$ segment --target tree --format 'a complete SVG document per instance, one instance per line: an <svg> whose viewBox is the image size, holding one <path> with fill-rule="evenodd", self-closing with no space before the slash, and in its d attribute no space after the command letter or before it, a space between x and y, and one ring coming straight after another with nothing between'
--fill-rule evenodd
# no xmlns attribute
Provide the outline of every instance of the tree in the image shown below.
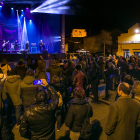
<svg viewBox="0 0 140 140"><path fill-rule="evenodd" d="M112 38L111 33L105 30L102 30L100 34L97 36L97 40L99 43L104 45L104 57L105 55L105 45L110 45L111 47L112 43Z"/></svg>

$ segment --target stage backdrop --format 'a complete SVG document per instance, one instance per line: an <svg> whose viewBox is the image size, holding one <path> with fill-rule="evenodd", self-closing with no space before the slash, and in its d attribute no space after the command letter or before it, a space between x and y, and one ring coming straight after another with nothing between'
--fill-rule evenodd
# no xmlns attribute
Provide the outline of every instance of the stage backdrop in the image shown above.
<svg viewBox="0 0 140 140"><path fill-rule="evenodd" d="M60 26L61 28L60 21L60 15L49 14L35 13L30 13L29 9L24 9L24 12L19 12L20 22L21 20L21 23L22 27L24 22L24 18L25 16L26 21L26 25L28 38L30 45L30 47L32 43L36 43L37 50L39 51L39 47L38 44L41 39L42 39L45 44L45 49L48 50L49 53L59 53L60 51ZM0 14L0 49L2 48L1 43L4 38L7 42L8 39L10 42L7 46L10 50L11 43L14 43L17 39L18 41L18 34L17 15L16 10L11 11L11 9L7 10L4 6ZM19 44L21 43L20 41ZM21 16L22 14L23 16Z"/></svg>

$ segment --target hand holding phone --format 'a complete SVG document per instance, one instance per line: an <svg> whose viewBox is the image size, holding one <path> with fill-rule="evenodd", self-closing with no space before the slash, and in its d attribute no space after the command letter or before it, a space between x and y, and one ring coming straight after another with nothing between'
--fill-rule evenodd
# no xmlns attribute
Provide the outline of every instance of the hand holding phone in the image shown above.
<svg viewBox="0 0 140 140"><path fill-rule="evenodd" d="M33 85L42 85L44 83L40 80L34 80Z"/></svg>

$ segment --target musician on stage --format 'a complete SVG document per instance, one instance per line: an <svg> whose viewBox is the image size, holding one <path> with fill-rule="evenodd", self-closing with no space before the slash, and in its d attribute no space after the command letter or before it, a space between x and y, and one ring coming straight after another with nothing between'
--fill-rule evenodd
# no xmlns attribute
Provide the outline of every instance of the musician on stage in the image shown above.
<svg viewBox="0 0 140 140"><path fill-rule="evenodd" d="M19 45L17 39L15 42L14 49L17 50L19 49Z"/></svg>
<svg viewBox="0 0 140 140"><path fill-rule="evenodd" d="M5 48L6 50L7 53L7 47L6 46L7 42L4 40L3 39L2 46L2 53Z"/></svg>
<svg viewBox="0 0 140 140"><path fill-rule="evenodd" d="M41 53L41 51L42 46L44 51L45 49L45 45L44 45L42 40L41 39L39 43L40 51Z"/></svg>
<svg viewBox="0 0 140 140"><path fill-rule="evenodd" d="M26 44L26 48L28 51L29 54L29 41L27 41Z"/></svg>

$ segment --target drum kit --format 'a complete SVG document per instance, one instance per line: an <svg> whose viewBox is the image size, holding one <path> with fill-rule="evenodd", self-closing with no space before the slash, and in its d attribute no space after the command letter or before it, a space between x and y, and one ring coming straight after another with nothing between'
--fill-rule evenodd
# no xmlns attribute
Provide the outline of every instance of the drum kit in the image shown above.
<svg viewBox="0 0 140 140"><path fill-rule="evenodd" d="M19 49L21 45L21 44L18 43L14 44L16 43L11 43L10 48L10 50L19 50Z"/></svg>

